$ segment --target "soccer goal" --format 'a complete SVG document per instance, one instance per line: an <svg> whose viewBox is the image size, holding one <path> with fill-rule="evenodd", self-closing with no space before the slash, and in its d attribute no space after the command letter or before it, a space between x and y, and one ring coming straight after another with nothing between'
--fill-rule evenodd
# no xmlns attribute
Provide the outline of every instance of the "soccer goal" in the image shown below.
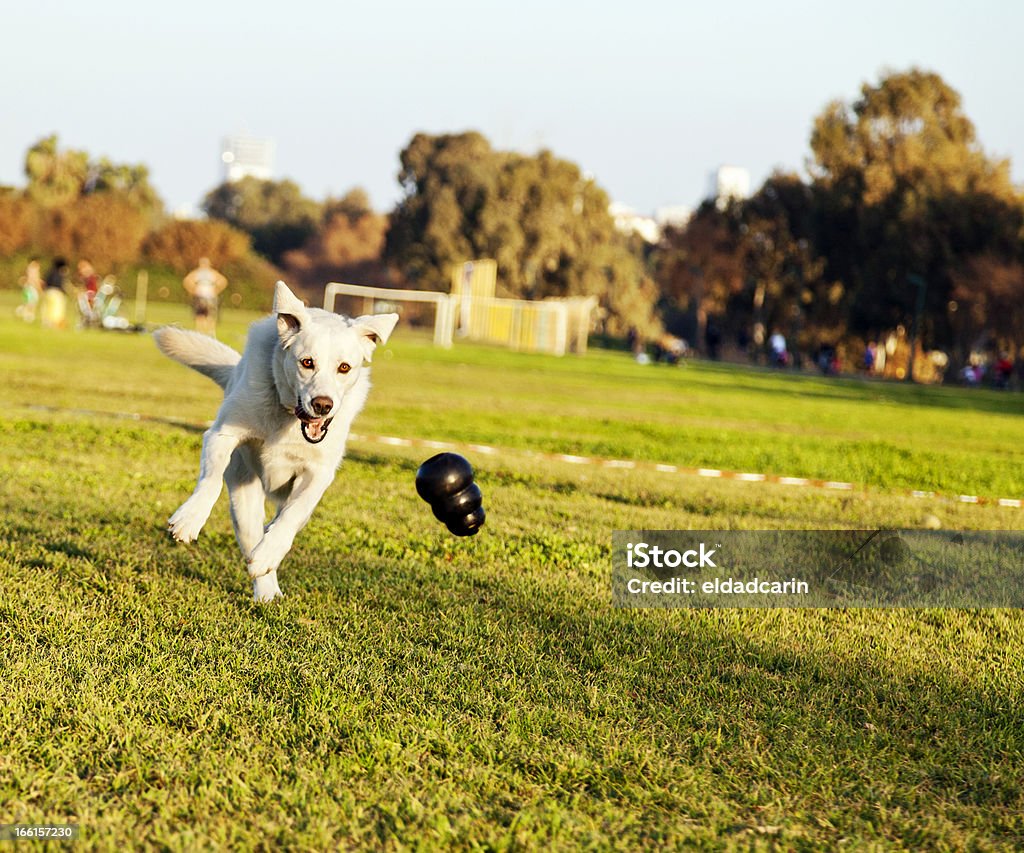
<svg viewBox="0 0 1024 853"><path fill-rule="evenodd" d="M324 310L335 312L338 297L348 297L351 304L353 299L361 301L361 308L349 308L347 313L356 314L386 313L394 311L402 315L410 314L406 306L433 308L433 341L436 346L447 348L452 347L456 304L449 294L427 291L395 289L331 282L325 287Z"/></svg>
<svg viewBox="0 0 1024 853"><path fill-rule="evenodd" d="M561 356L568 352L583 354L586 350L592 312L598 304L595 297L573 297L560 299L530 300L498 298L493 295L495 266L494 261L485 260L459 265L453 271L452 293L385 288L332 282L325 287L324 309L353 315L396 311L407 321L426 325L432 321L434 345L450 349L454 338L497 344L519 351L540 352Z"/></svg>

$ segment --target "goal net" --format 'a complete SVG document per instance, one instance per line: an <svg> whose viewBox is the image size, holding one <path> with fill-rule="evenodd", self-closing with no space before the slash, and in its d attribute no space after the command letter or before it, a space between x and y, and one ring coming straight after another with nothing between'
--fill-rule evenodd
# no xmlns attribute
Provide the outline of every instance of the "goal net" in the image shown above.
<svg viewBox="0 0 1024 853"><path fill-rule="evenodd" d="M592 311L598 305L595 297L574 297L539 301L499 298L494 296L494 261L476 261L454 268L452 293L384 288L333 282L325 287L324 308L329 311L341 311L351 316L373 313L398 312L403 321L416 325L432 325L434 345L450 348L455 337L505 346L518 351L541 352L560 356L568 352L582 353L586 351Z"/></svg>

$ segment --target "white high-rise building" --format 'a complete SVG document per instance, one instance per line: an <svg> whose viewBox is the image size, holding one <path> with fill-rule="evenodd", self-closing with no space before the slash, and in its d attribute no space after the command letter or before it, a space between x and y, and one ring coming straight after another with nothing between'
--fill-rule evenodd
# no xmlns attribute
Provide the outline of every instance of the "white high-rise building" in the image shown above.
<svg viewBox="0 0 1024 853"><path fill-rule="evenodd" d="M223 141L221 159L224 169L224 181L233 182L247 176L268 180L273 178L275 145L272 139L263 139L240 135L226 137Z"/></svg>
<svg viewBox="0 0 1024 853"><path fill-rule="evenodd" d="M750 197L750 172L741 166L723 165L711 173L707 198L714 201L719 208L724 208L729 200L740 200Z"/></svg>

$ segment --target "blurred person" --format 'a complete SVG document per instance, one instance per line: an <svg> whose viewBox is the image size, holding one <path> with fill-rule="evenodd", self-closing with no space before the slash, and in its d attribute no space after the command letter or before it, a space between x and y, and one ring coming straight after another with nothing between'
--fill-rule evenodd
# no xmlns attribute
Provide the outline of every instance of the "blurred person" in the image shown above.
<svg viewBox="0 0 1024 853"><path fill-rule="evenodd" d="M84 259L79 261L77 268L80 285L83 289L85 298L90 308L94 305L99 288L100 279L93 266L89 260Z"/></svg>
<svg viewBox="0 0 1024 853"><path fill-rule="evenodd" d="M65 324L67 297L66 293L69 267L67 261L62 257L56 257L45 278L41 309L41 324L50 328L63 328Z"/></svg>
<svg viewBox="0 0 1024 853"><path fill-rule="evenodd" d="M984 379L985 369L984 365L979 358L973 355L969 362L961 371L960 377L964 384L970 387L979 387Z"/></svg>
<svg viewBox="0 0 1024 853"><path fill-rule="evenodd" d="M785 367L789 364L789 355L786 340L782 333L776 330L771 336L769 340L769 345L771 352L772 362L772 366Z"/></svg>
<svg viewBox="0 0 1024 853"><path fill-rule="evenodd" d="M99 277L90 261L82 258L77 265L77 280L76 295L80 318L80 326L87 327L97 325L99 321L95 308L100 281Z"/></svg>
<svg viewBox="0 0 1024 853"><path fill-rule="evenodd" d="M208 258L203 257L199 259L198 267L190 272L183 280L183 286L191 298L195 326L197 330L212 337L216 337L216 329L219 295L227 286L227 279L219 272L212 267Z"/></svg>
<svg viewBox="0 0 1024 853"><path fill-rule="evenodd" d="M666 333L659 337L655 345L655 361L675 365L685 356L688 349L688 345L686 341L676 336Z"/></svg>
<svg viewBox="0 0 1024 853"><path fill-rule="evenodd" d="M997 389L1005 390L1009 387L1014 368L1014 365L1007 352L1001 352L997 361L994 367L994 384Z"/></svg>
<svg viewBox="0 0 1024 853"><path fill-rule="evenodd" d="M37 308L44 287L40 263L37 258L31 257L28 262L25 273L20 280L22 290L23 304L16 309L16 315L26 322L31 323L35 321Z"/></svg>
<svg viewBox="0 0 1024 853"><path fill-rule="evenodd" d="M820 343L815 360L819 369L823 375L828 376L838 375L839 371L839 362L836 348L832 344Z"/></svg>
<svg viewBox="0 0 1024 853"><path fill-rule="evenodd" d="M746 326L741 326L736 334L736 345L741 355L746 356L751 362L756 362L756 355L751 349L751 339L750 334Z"/></svg>
<svg viewBox="0 0 1024 853"><path fill-rule="evenodd" d="M867 343L864 353L862 365L865 372L870 375L874 373L877 356L877 349L876 345L873 341Z"/></svg>
<svg viewBox="0 0 1024 853"><path fill-rule="evenodd" d="M722 335L720 330L714 321L708 321L705 331L705 338L708 356L713 360L719 360Z"/></svg>

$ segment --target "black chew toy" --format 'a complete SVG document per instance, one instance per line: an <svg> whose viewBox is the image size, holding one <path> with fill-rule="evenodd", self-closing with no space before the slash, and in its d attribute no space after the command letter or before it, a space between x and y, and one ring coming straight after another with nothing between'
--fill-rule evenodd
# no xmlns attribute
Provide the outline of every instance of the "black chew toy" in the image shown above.
<svg viewBox="0 0 1024 853"><path fill-rule="evenodd" d="M415 484L418 495L431 505L434 515L456 536L474 536L485 521L485 512L482 506L482 494L479 488L473 481L473 470L467 459L455 453L440 453L423 462L417 471Z"/></svg>

